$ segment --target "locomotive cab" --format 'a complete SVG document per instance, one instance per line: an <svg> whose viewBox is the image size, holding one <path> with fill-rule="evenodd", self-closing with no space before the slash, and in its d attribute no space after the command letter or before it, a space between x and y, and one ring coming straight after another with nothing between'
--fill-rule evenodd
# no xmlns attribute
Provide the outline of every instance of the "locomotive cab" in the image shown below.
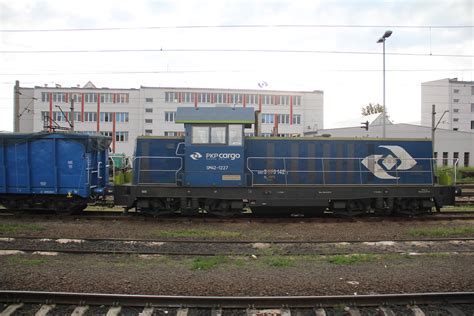
<svg viewBox="0 0 474 316"><path fill-rule="evenodd" d="M185 148L184 157L185 170L183 180L183 185L189 187L240 187L246 185L245 172L244 143L244 127L254 123L254 112L252 108L233 108L177 108L176 123L184 123L185 131Z"/></svg>

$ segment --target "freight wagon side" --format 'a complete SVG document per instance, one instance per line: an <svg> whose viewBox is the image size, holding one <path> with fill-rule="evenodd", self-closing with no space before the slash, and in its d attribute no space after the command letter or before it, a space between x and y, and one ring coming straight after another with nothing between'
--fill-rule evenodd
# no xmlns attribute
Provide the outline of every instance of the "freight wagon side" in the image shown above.
<svg viewBox="0 0 474 316"><path fill-rule="evenodd" d="M108 179L108 168L107 163L110 138L71 133L46 133L42 132L29 134L9 133L0 134L0 203L10 210L53 210L63 213L69 213L83 210L91 199L104 194Z"/></svg>

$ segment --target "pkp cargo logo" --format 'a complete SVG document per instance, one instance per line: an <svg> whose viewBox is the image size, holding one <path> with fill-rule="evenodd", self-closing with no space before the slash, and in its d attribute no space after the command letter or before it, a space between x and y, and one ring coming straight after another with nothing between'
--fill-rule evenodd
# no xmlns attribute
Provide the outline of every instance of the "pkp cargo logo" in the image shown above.
<svg viewBox="0 0 474 316"><path fill-rule="evenodd" d="M385 157L382 155L371 155L364 158L361 162L364 166L372 172L377 178L384 179L399 179L399 177L392 176L385 171L383 167L389 171L408 170L414 167L418 162L403 148L399 146L378 146L384 148L385 148L393 152ZM400 161L400 164L397 163Z"/></svg>
<svg viewBox="0 0 474 316"><path fill-rule="evenodd" d="M195 152L191 154L190 157L194 160L200 160L198 159L202 158L202 156L199 152Z"/></svg>

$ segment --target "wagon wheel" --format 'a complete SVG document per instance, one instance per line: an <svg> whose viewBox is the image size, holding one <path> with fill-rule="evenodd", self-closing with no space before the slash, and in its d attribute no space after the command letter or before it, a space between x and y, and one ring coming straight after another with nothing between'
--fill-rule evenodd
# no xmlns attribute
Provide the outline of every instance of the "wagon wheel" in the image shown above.
<svg viewBox="0 0 474 316"><path fill-rule="evenodd" d="M356 217L364 215L366 212L366 206L364 202L360 200L350 200L346 202L346 207L344 210L340 209L335 210L334 213L336 216L345 217Z"/></svg>
<svg viewBox="0 0 474 316"><path fill-rule="evenodd" d="M413 199L407 199L403 201L402 201L401 205L396 210L396 214L407 216L416 216L425 215L431 213L431 208L423 207L422 202L421 200Z"/></svg>

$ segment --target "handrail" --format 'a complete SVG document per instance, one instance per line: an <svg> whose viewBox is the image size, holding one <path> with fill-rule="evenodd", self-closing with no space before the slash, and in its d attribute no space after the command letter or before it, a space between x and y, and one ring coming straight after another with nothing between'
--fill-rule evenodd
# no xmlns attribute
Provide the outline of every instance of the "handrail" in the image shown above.
<svg viewBox="0 0 474 316"><path fill-rule="evenodd" d="M422 163L431 161L433 158L424 158L402 159L394 157L387 160L376 157L364 158L348 158L308 157L247 157L246 169L251 173L251 185L272 185L268 182L260 183L254 179L258 177L275 176L285 177L277 184L296 185L332 184L329 178L327 180L327 175L333 175L341 173L347 174L351 173L355 174L359 174L358 184L364 185L371 184L370 181L364 181L364 175L369 174L373 174L376 179L384 180L388 185L393 184L400 184L401 174L414 173L418 174L423 173L433 174L432 163ZM314 174L321 175L321 179L310 183L297 182L292 184L287 177L292 174ZM252 163L258 163L259 160L264 161L273 160L275 168L271 169L253 167ZM339 170L332 164L341 162L351 162L352 166L352 171L345 168ZM309 161L311 160L315 161L314 170L308 170L307 164L301 167L299 165L301 161ZM291 163L292 161L297 161L298 166L292 170ZM416 160L416 165L408 169L404 169L411 163ZM433 178L431 175L429 184L433 184ZM420 171L420 167L416 168L416 166L424 166ZM358 163L358 167L354 163ZM361 165L365 165L363 169ZM374 184L378 182L374 181Z"/></svg>
<svg viewBox="0 0 474 316"><path fill-rule="evenodd" d="M178 181L178 173L182 170L183 166L183 161L182 157L168 156L137 156L139 157L134 157L133 160L134 166L138 166L134 169L137 171L137 184L156 184L158 183L148 183L144 182L142 183L140 180L140 174L143 172L167 172L174 173L175 181L175 185ZM151 159L149 160L155 159L178 160L179 162L179 168L177 169L143 169L142 166L142 160L144 160L145 159ZM170 183L160 182L160 184L172 184ZM136 164L136 160L138 160L138 164Z"/></svg>

